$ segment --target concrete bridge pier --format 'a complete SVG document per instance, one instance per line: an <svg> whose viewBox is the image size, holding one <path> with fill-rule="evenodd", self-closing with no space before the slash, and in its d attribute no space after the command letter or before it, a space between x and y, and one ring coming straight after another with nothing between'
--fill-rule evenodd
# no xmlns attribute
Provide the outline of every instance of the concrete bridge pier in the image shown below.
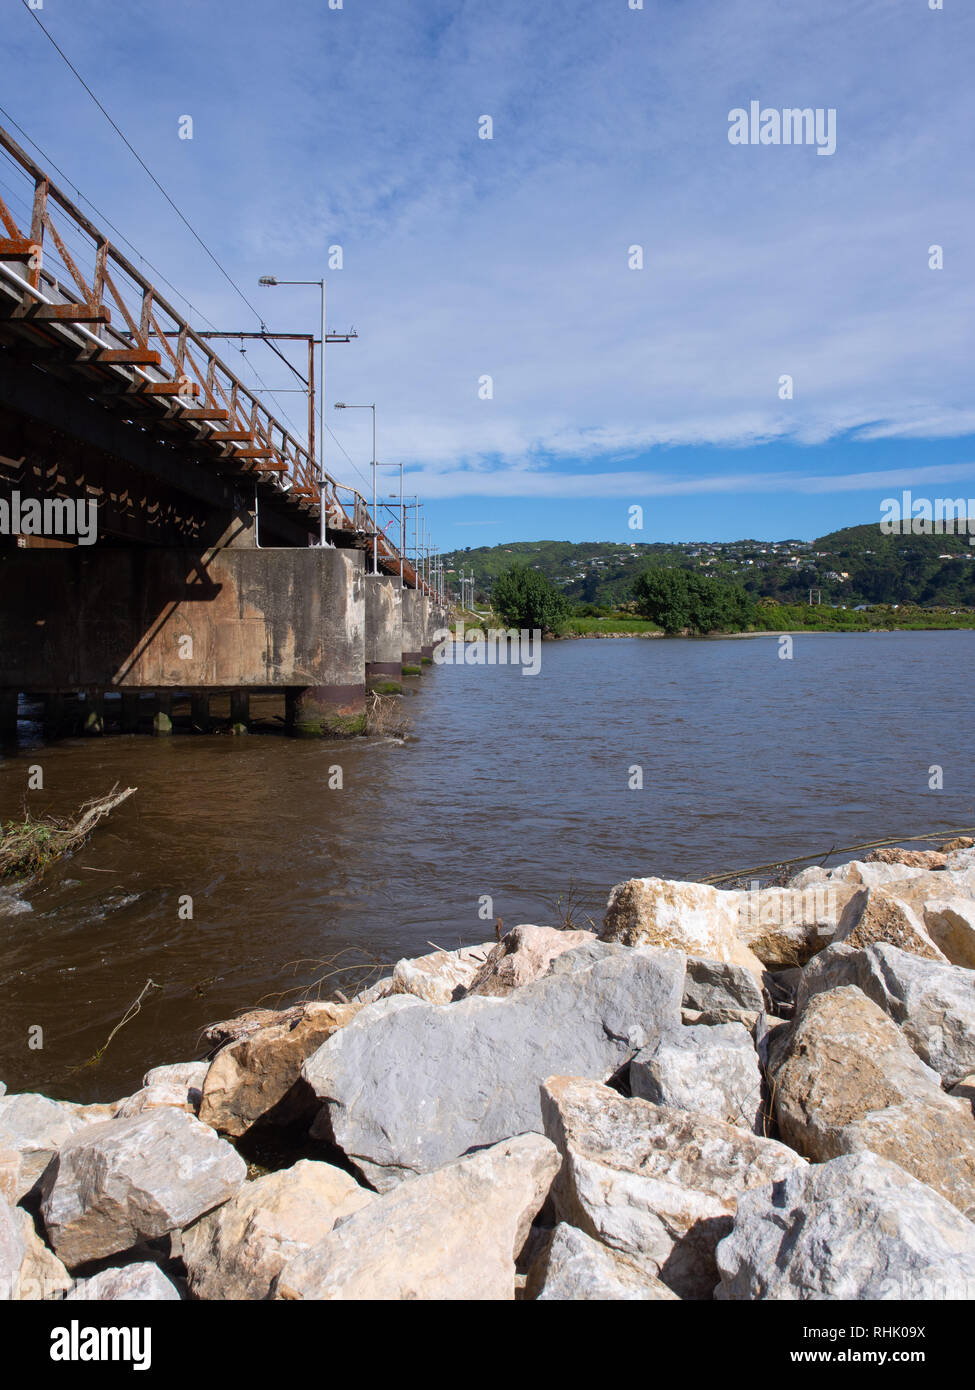
<svg viewBox="0 0 975 1390"><path fill-rule="evenodd" d="M250 699L249 692L245 689L239 688L231 691L230 702L230 718L231 732L236 735L248 733L250 723Z"/></svg>
<svg viewBox="0 0 975 1390"><path fill-rule="evenodd" d="M230 548L215 552L184 549L16 549L0 557L0 579L6 601L0 607L0 650L5 653L3 718L9 726L17 690L45 695L45 727L49 736L76 730L79 720L93 734L105 729L104 694L121 693L122 728L134 731L139 724L140 692L156 692L157 700L147 704L155 734L171 733L173 694L190 691L196 717L209 691L232 691L232 721L246 728L248 691L285 694L292 729L299 734L355 733L364 730L366 710L364 557L360 550L316 547Z"/></svg>
<svg viewBox="0 0 975 1390"><path fill-rule="evenodd" d="M50 739L60 737L65 730L67 718L65 698L61 692L56 691L45 694L43 698L43 710L42 725L45 738Z"/></svg>
<svg viewBox="0 0 975 1390"><path fill-rule="evenodd" d="M313 593L302 600L308 605L301 621L302 646L314 657L314 662L292 663L294 675L313 668L316 682L299 686L292 676L286 683L286 719L289 730L299 736L349 735L364 732L366 723L366 581L363 553L357 550L333 550L313 548L298 553L309 557L318 578Z"/></svg>
<svg viewBox="0 0 975 1390"><path fill-rule="evenodd" d="M422 599L422 609L423 613L422 624L421 659L426 663L432 662L434 647L434 633L440 625L437 616L437 606L429 596L424 595Z"/></svg>
<svg viewBox="0 0 975 1390"><path fill-rule="evenodd" d="M366 709L365 704L366 688L364 680L359 683L290 689L286 690L286 723L289 731L299 737L320 737L332 735L352 735L364 732L366 724Z"/></svg>
<svg viewBox="0 0 975 1390"><path fill-rule="evenodd" d="M381 574L365 575L365 676L367 689L392 683L399 687L402 677L403 655L403 595L409 591L401 589L398 577L392 577Z"/></svg>
<svg viewBox="0 0 975 1390"><path fill-rule="evenodd" d="M413 668L414 674L421 666L425 616L423 605L426 599L418 590L404 589L402 597L402 660L403 668Z"/></svg>
<svg viewBox="0 0 975 1390"><path fill-rule="evenodd" d="M449 630L450 624L450 611L445 605L436 604L432 606L431 623L431 634L435 644L440 644L436 634Z"/></svg>

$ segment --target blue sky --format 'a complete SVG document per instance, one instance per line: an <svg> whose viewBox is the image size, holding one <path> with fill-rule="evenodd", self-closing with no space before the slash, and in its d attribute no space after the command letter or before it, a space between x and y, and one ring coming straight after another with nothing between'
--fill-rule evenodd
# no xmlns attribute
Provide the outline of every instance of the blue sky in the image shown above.
<svg viewBox="0 0 975 1390"><path fill-rule="evenodd" d="M908 487L918 496L975 495L974 155L975 91L970 79L975 13L960 0L934 12L924 0L646 0L639 11L623 0L344 0L340 11L321 0L45 0L38 14L271 329L306 332L316 321L315 291L257 289L258 275L319 279L331 244L343 246L344 268L328 272L329 327L357 327L358 341L328 350L327 399L378 402L380 459L405 462L442 548L536 538L655 540L813 535L879 516L880 499ZM166 204L18 0L3 0L1 105L72 181L217 326L252 329L257 322ZM836 154L821 157L813 146L730 145L728 112L755 99L765 107L835 108ZM328 440L328 470L368 490L369 412L328 413L347 457ZM248 354L268 384L294 385L265 348ZM279 405L301 425L302 398L282 394ZM630 504L644 506L644 532L626 528ZM928 247L944 246L944 270L929 270ZM478 139L480 116L493 117L493 140ZM794 399L779 399L781 375L794 377ZM177 138L182 115L193 116L193 140ZM632 245L643 246L643 270L627 267ZM493 378L494 399L478 399L478 380Z"/></svg>

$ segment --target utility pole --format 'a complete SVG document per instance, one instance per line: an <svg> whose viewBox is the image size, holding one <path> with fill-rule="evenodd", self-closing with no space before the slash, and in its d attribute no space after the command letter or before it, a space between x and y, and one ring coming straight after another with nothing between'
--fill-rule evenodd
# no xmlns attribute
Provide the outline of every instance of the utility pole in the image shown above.
<svg viewBox="0 0 975 1390"><path fill-rule="evenodd" d="M419 587L421 582L420 551L420 510L423 504L419 500L418 495L414 495L408 501L404 502L403 519L403 544L405 553L407 536L406 525L406 512L408 508L414 511L413 541L412 552L414 573Z"/></svg>
<svg viewBox="0 0 975 1390"><path fill-rule="evenodd" d="M373 574L378 573L378 512L376 430L376 403L360 404L351 404L344 402L335 402L334 409L370 409L372 413L372 438L373 442L372 457L373 503Z"/></svg>
<svg viewBox="0 0 975 1390"><path fill-rule="evenodd" d="M319 489L320 523L320 546L327 547L327 515L325 502L328 480L325 470L325 347L327 341L348 341L357 336L353 330L349 335L328 335L326 325L326 282L324 277L320 280L278 280L275 276L260 276L258 283L261 287L292 286L317 286L320 290L321 325L319 399L320 435L317 460L315 456L315 442L312 436L313 432L310 425L309 452L313 466L317 466Z"/></svg>
<svg viewBox="0 0 975 1390"><path fill-rule="evenodd" d="M324 306L324 282L290 282L278 281L272 277L262 277L260 283L267 286L282 284L320 284L322 297L322 339L318 339L315 334L285 333L272 333L265 329L259 331L205 331L198 335L205 339L259 339L265 341L286 364L308 393L308 451L312 469L319 486L320 524L319 545L327 546L327 515L325 506L326 478L324 467L324 425L320 442L316 437L315 420L316 388L314 358L314 347L321 342L321 360L324 365L324 342L349 343L358 336L356 332L327 334L325 327ZM303 377L283 352L274 345L279 341L304 341L308 346L308 378ZM267 394L274 396L276 392L269 388L265 391L254 391L255 395ZM322 420L324 420L324 394L322 390L321 399Z"/></svg>
<svg viewBox="0 0 975 1390"><path fill-rule="evenodd" d="M405 502L403 493L404 481L404 466L402 461L397 465L379 463L379 467L399 466L399 494L384 494L383 501L384 506L388 506L388 503L398 501L398 507L400 520L398 545L400 565L400 588L404 588L404 578L406 535Z"/></svg>
<svg viewBox="0 0 975 1390"><path fill-rule="evenodd" d="M399 492L400 524L400 589L404 588L404 575L406 540L406 515L403 491L404 481L404 467L401 460L399 466Z"/></svg>

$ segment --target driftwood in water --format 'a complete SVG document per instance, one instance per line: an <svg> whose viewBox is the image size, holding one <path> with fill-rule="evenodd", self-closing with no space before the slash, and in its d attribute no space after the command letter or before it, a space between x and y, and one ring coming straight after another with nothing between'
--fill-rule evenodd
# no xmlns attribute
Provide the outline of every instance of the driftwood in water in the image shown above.
<svg viewBox="0 0 975 1390"><path fill-rule="evenodd" d="M81 845L97 826L99 822L135 791L134 787L119 790L117 784L107 795L86 801L73 818L66 820L51 816L35 819L26 813L23 822L10 821L0 826L0 879L32 874Z"/></svg>

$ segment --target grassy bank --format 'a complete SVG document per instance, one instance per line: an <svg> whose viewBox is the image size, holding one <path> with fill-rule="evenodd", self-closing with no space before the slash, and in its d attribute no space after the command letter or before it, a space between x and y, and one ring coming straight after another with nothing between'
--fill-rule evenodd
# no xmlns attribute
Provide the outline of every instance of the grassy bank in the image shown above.
<svg viewBox="0 0 975 1390"><path fill-rule="evenodd" d="M975 628L975 610L927 609L904 605L896 609L886 606L874 606L861 611L820 606L774 604L755 608L752 622L739 628L727 628L728 635L744 635L752 633L970 630ZM631 611L619 611L600 616L569 616L561 627L558 636L577 637L663 635L663 629L652 621L635 616ZM466 614L463 619L467 635L503 627L501 620L493 615L487 618Z"/></svg>
<svg viewBox="0 0 975 1390"><path fill-rule="evenodd" d="M950 630L975 628L975 610L926 609L907 605L894 609L888 606L875 606L859 611L803 605L776 605L757 609L754 621L745 631L770 631L801 630L805 631Z"/></svg>
<svg viewBox="0 0 975 1390"><path fill-rule="evenodd" d="M630 614L621 614L608 617L572 617L567 620L565 627L566 634L589 636L622 633L629 635L637 635L662 632L659 626L647 620L634 617Z"/></svg>

